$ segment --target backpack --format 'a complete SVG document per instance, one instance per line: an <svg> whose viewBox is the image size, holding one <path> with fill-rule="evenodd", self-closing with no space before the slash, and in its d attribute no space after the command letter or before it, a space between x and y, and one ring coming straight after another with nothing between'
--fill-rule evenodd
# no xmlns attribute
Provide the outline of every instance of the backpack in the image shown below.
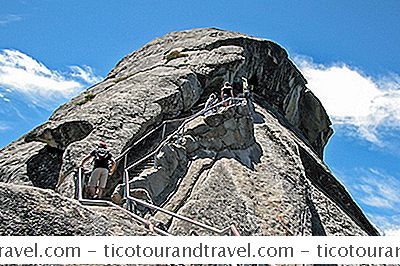
<svg viewBox="0 0 400 266"><path fill-rule="evenodd" d="M109 151L106 149L102 148L98 148L95 152L95 160L101 160L99 161L108 160Z"/></svg>
<svg viewBox="0 0 400 266"><path fill-rule="evenodd" d="M109 168L109 161L111 157L111 154L107 149L103 148L99 148L95 150L94 150L92 154L94 157L94 168L100 168L98 167L105 168Z"/></svg>

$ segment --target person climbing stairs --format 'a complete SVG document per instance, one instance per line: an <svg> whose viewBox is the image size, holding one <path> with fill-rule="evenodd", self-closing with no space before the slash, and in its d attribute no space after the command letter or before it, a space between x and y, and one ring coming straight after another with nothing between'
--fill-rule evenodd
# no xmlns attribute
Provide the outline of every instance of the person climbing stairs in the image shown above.
<svg viewBox="0 0 400 266"><path fill-rule="evenodd" d="M78 169L78 199L82 204L96 206L105 206L117 208L130 212L132 217L136 220L152 230L157 232L162 235L168 235L169 233L164 231L159 228L154 226L150 221L144 218L145 214L158 211L178 219L182 220L219 235L223 235L229 232L233 235L240 235L234 224L222 229L218 229L184 216L162 208L153 204L150 194L144 188L135 188L131 190L126 184L130 184L130 176L137 176L144 171L156 167L155 162L155 157L160 150L168 143L176 138L181 132L186 124L209 110L205 109L187 118L179 125L177 129L172 131L168 136L166 133L166 124L165 122L154 130L150 132L125 150L117 159L120 161L124 160L124 168L123 172L124 178L124 182L118 186L113 194L112 198L115 203L110 201L85 199L83 197L83 167ZM161 129L162 131L162 140L154 150L144 157L129 165L127 163L128 154L133 147L148 137L154 132ZM213 108L224 105L227 102L240 102L242 99L228 98L223 101L216 104ZM87 159L80 164L83 166ZM125 206L125 209L121 208L119 205ZM110 169L115 170L115 165Z"/></svg>

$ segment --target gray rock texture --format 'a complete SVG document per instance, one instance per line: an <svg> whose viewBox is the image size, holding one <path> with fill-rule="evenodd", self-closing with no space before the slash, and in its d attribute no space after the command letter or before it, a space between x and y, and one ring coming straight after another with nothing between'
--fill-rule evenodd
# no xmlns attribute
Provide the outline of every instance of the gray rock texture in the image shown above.
<svg viewBox="0 0 400 266"><path fill-rule="evenodd" d="M143 188L147 190L155 203L159 205L165 202L172 192L176 190L182 177L187 173L190 163L197 158L204 158L222 156L236 157L234 156L253 146L256 147L255 142L252 118L244 103L238 103L238 104L222 108L213 114L205 116L201 115L185 124L175 139L174 139L161 148L155 159L155 167L145 170L132 180L130 189ZM251 167L253 159L247 155L243 157L243 163Z"/></svg>
<svg viewBox="0 0 400 266"><path fill-rule="evenodd" d="M151 233L146 230L132 219L128 214L117 209L109 207L83 207L77 201L64 197L53 191L25 186L1 183L0 186L0 235L4 236L14 235L18 235L22 236L27 235L147 235Z"/></svg>
<svg viewBox="0 0 400 266"><path fill-rule="evenodd" d="M194 159L187 173L183 178L176 192L164 206L168 209L222 229L232 223L236 224L243 235L374 235L378 232L369 222L345 189L331 174L319 157L293 132L281 124L275 114L257 105L254 132L257 150L254 146L233 151L237 156L227 156L223 151L214 157ZM209 231L193 227L182 221L170 218L162 214L156 214L157 218L167 224L171 233L178 234L189 234L195 230L197 234L209 235ZM244 164L246 159L253 164Z"/></svg>
<svg viewBox="0 0 400 266"><path fill-rule="evenodd" d="M181 135L164 146L156 158L157 168L131 173L150 193L156 203L175 211L220 228L235 222L243 235L377 235L376 231L342 185L336 179L322 161L324 147L332 133L330 121L321 103L306 86L306 81L294 64L289 60L286 51L274 42L237 33L214 29L195 29L171 33L154 40L123 58L104 80L55 110L47 122L34 129L0 151L0 183L0 197L5 198L16 193L23 203L26 195L37 198L35 202L1 207L7 210L7 217L16 217L26 209L28 218L34 221L29 226L25 220L13 232L10 223L0 226L0 234L46 234L48 229L40 229L43 221L28 210L34 205L51 218L65 215L64 222L78 223L80 209L87 221L98 215L104 218L107 230L88 227L79 232L72 228L60 227L48 234L142 234L143 230L131 225L129 231L125 226L128 221L114 213L106 214L102 208L87 209L74 202L76 169L80 162L94 147L99 140L106 140L118 164L117 172L108 180L107 191L108 195L122 179L123 159L119 156L136 142L126 155L128 165L148 154L172 132L207 99L210 93L219 91L225 81L231 82L236 95L241 92L241 77L247 77L252 88L256 111L251 116L248 106L221 109L218 113L205 117L201 117L186 124ZM155 218L164 222L173 234L188 234L194 229L199 235L210 233L157 213ZM167 126L163 137L159 129L141 141L143 136L168 119L179 119ZM45 201L50 194L54 201ZM55 191L43 191L34 186ZM32 230L36 223L38 230ZM8 202L20 199L12 198Z"/></svg>

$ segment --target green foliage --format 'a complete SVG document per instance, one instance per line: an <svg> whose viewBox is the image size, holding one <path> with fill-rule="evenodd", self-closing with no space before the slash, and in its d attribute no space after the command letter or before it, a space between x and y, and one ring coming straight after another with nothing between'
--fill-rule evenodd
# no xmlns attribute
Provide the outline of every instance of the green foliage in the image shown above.
<svg viewBox="0 0 400 266"><path fill-rule="evenodd" d="M177 50L174 50L170 52L165 56L165 58L167 61L168 62L175 59L183 57L187 57L189 55L184 53L183 53Z"/></svg>
<svg viewBox="0 0 400 266"><path fill-rule="evenodd" d="M94 94L88 94L86 95L85 95L84 99L76 103L75 104L75 105L80 106L90 101L95 98L96 95Z"/></svg>

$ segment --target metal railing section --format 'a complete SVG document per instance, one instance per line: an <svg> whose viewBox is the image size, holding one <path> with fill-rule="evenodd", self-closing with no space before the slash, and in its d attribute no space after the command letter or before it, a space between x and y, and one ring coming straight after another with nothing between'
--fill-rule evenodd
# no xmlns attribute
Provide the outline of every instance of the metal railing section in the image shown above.
<svg viewBox="0 0 400 266"><path fill-rule="evenodd" d="M77 184L78 190L78 201L84 205L101 206L113 207L118 209L124 212L140 223L142 224L151 231L163 236L172 236L171 234L157 227L148 220L125 209L117 205L110 201L102 200L96 200L84 199L83 196L83 183L82 181L83 177L82 173L82 169L80 166L78 169L78 186Z"/></svg>
<svg viewBox="0 0 400 266"><path fill-rule="evenodd" d="M146 133L146 134L137 140L132 144L115 159L117 162L124 158L123 168L125 169L127 167L128 155L131 150L140 143L157 131L161 129L162 129L161 138L162 139L164 139L166 131L167 125L170 124L181 121L184 121L188 119L193 119L191 118L195 116L197 117L200 113L202 114L218 106L214 106L211 108L206 109L208 110L202 110L195 114L187 117L175 119L166 120L161 123L160 125ZM230 100L238 99L243 100L242 98L232 98L232 97L220 103L221 104ZM149 157L146 155L147 160ZM202 104L198 106L201 106L205 104ZM144 161L140 161L140 163L142 162Z"/></svg>
<svg viewBox="0 0 400 266"><path fill-rule="evenodd" d="M163 141L151 152L136 162L124 168L127 170L131 169L135 167L160 151L170 140L181 132L184 128L186 124L192 121L196 118L206 113L211 110L220 106L227 102L231 101L238 102L242 101L246 98L233 98L231 97L214 105L209 107L209 108L202 110L197 113L193 115L188 117L180 126Z"/></svg>
<svg viewBox="0 0 400 266"><path fill-rule="evenodd" d="M230 232L232 235L241 236L235 225L233 224L223 229L219 229L194 220L185 216L172 212L129 195L129 185L130 183L128 170L135 167L160 151L169 141L183 130L186 124L209 111L218 107L227 102L231 102L231 105L246 99L244 98L237 98L231 97L227 99L200 111L193 115L185 118L175 119L165 121L161 124L146 134L127 148L121 155L116 158L116 162L124 158L124 181L126 185L124 193L127 200L139 204L141 204L151 209L159 211L173 217L187 222L220 235ZM162 138L165 138L166 124L184 120L184 121L180 126L163 141L151 152L141 159L132 164L127 167L127 157L132 148L137 145L156 131L162 129ZM92 200L83 198L83 181L82 168L78 167L78 178L77 182L78 192L78 199L82 204L93 205L111 206L122 210L127 213L133 218L141 223L153 231L161 235L172 235L160 229L155 226L148 220L125 209L109 201L103 200Z"/></svg>
<svg viewBox="0 0 400 266"><path fill-rule="evenodd" d="M230 231L232 235L239 236L241 236L240 235L235 225L233 224L223 229L218 229L214 227L205 224L192 219L182 215L176 213L165 209L155 205L149 203L140 199L130 196L128 191L125 191L128 205L130 204L130 200L138 204L140 204L151 209L159 211L170 216L187 222L195 225L201 228L208 230L217 234L222 235ZM125 177L125 184L129 184L129 178L127 174ZM129 189L129 185L125 187Z"/></svg>
<svg viewBox="0 0 400 266"><path fill-rule="evenodd" d="M142 205L151 209L156 210L173 217L187 222L220 235L222 235L230 231L232 235L238 236L240 235L235 225L233 224L223 229L219 229L205 224L184 216L162 208L158 206L148 203L140 199L133 197L129 195L130 186L128 185L132 182L129 179L129 170L137 166L159 152L172 138L181 133L187 123L204 114L211 110L220 106L227 102L240 102L244 100L244 98L233 98L231 97L199 112L188 118L184 121L180 127L171 134L162 142L154 150L144 157L136 162L128 166L124 170L124 181L125 187L124 195L127 199L129 206L129 201L132 201L138 204L142 204Z"/></svg>
<svg viewBox="0 0 400 266"><path fill-rule="evenodd" d="M162 139L165 135L165 132L167 124L171 124L175 122L182 121L183 121L189 117L183 117L185 118L181 118L168 120L163 121L160 125L146 133L146 134L132 144L115 159L117 161L121 160L124 157L131 151L133 147L134 147L147 138L152 134L158 130L162 129Z"/></svg>

